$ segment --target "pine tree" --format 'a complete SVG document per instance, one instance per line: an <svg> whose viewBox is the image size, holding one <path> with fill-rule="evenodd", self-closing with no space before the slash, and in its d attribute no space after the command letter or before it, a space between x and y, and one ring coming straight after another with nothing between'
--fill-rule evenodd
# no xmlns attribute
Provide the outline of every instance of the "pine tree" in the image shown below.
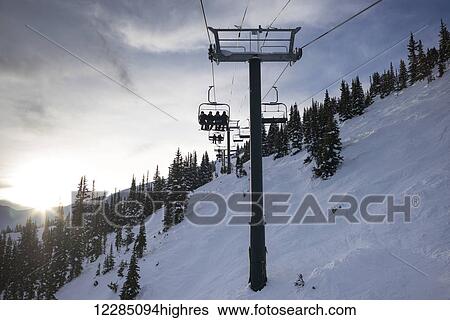
<svg viewBox="0 0 450 320"><path fill-rule="evenodd" d="M408 48L408 49L409 71L408 69L410 85L413 85L418 79L418 75L419 73L418 68L418 64L417 49L418 45L414 38L413 34L411 32Z"/></svg>
<svg viewBox="0 0 450 320"><path fill-rule="evenodd" d="M116 227L115 241L115 245L117 253L118 251L119 253L122 246L123 242L122 233L122 227L118 227L117 229Z"/></svg>
<svg viewBox="0 0 450 320"><path fill-rule="evenodd" d="M341 93L338 111L340 121L342 122L352 118L352 114L351 110L352 100L349 87L347 83L343 80L341 83Z"/></svg>
<svg viewBox="0 0 450 320"><path fill-rule="evenodd" d="M349 114L350 117L358 116L363 114L364 113L365 105L365 97L363 88L358 76L352 82L351 103L351 110Z"/></svg>
<svg viewBox="0 0 450 320"><path fill-rule="evenodd" d="M185 174L185 167L184 167L180 150L178 149L172 164L169 170L168 182L169 192L166 199L164 218L164 231L167 231L170 227L179 223L184 219L184 211L187 205L187 198ZM208 159L208 172L210 172L210 165Z"/></svg>
<svg viewBox="0 0 450 320"><path fill-rule="evenodd" d="M147 246L146 235L145 223L141 223L139 232L135 242L134 248L134 252L135 252L137 258L142 258L145 250L146 250Z"/></svg>
<svg viewBox="0 0 450 320"><path fill-rule="evenodd" d="M269 128L268 134L267 137L267 143L268 155L272 155L272 154L276 153L277 149L277 145L276 147L277 142L279 129L279 125L275 123L272 123Z"/></svg>
<svg viewBox="0 0 450 320"><path fill-rule="evenodd" d="M290 114L286 129L287 131L287 136L289 143L289 148L292 152L292 154L296 154L302 150L303 134L301 119L297 104L294 104L290 110ZM332 108L331 103L331 99L329 107ZM325 93L328 94L328 91Z"/></svg>
<svg viewBox="0 0 450 320"><path fill-rule="evenodd" d="M164 178L160 175L159 167L157 165L156 170L156 171L153 177L153 185L152 200L153 198L155 208L154 209L155 211L160 209L162 205L163 200L165 196L164 191L166 188L165 182Z"/></svg>
<svg viewBox="0 0 450 320"><path fill-rule="evenodd" d="M283 157L287 155L289 151L288 146L288 139L284 124L283 126L282 124L280 128L276 137L276 143L275 145L276 149L276 153L274 159L282 158Z"/></svg>
<svg viewBox="0 0 450 320"><path fill-rule="evenodd" d="M400 62L399 71L398 83L397 90L400 91L406 88L407 88L408 82L408 73L405 62L401 58Z"/></svg>
<svg viewBox="0 0 450 320"><path fill-rule="evenodd" d="M139 279L140 279L139 271L139 267L137 264L137 260L135 255L133 254L131 258L126 279L121 291L120 296L120 300L132 300L136 298L140 291Z"/></svg>
<svg viewBox="0 0 450 320"><path fill-rule="evenodd" d="M263 123L262 128L262 156L265 157L270 155L270 154L267 137L266 127Z"/></svg>
<svg viewBox="0 0 450 320"><path fill-rule="evenodd" d="M327 179L334 175L338 167L343 160L343 159L340 153L342 148L339 133L339 128L332 113L328 110L324 108L319 109L323 123L323 129L320 134L318 149L314 156L316 164L313 170L316 177L319 177L323 179Z"/></svg>
<svg viewBox="0 0 450 320"><path fill-rule="evenodd" d="M119 266L117 274L121 279L124 275L123 273L125 269L128 265L128 263L126 261L122 260L119 265Z"/></svg>
<svg viewBox="0 0 450 320"><path fill-rule="evenodd" d="M442 77L445 71L447 66L446 64L448 60L450 57L450 34L448 30L447 31L447 27L444 23L442 19L441 22L439 37L439 61L438 63L439 77Z"/></svg>
<svg viewBox="0 0 450 320"><path fill-rule="evenodd" d="M425 79L427 76L428 63L424 51L423 45L421 40L419 40L417 48L418 53L417 54L417 72L418 72L417 76L417 80L421 81Z"/></svg>
<svg viewBox="0 0 450 320"><path fill-rule="evenodd" d="M131 225L127 225L125 228L125 236L124 243L126 247L126 251L130 250L129 249L129 245L131 245L132 244L134 240L134 236L133 229Z"/></svg>
<svg viewBox="0 0 450 320"><path fill-rule="evenodd" d="M435 79L433 75L433 71L434 65L432 53L430 49L427 49L426 62L425 66L424 67L424 75L427 80L428 83L432 82Z"/></svg>
<svg viewBox="0 0 450 320"><path fill-rule="evenodd" d="M103 265L103 274L105 274L112 270L113 270L115 263L115 258L113 252L113 246L111 242L111 244L109 254L106 255L105 258Z"/></svg>

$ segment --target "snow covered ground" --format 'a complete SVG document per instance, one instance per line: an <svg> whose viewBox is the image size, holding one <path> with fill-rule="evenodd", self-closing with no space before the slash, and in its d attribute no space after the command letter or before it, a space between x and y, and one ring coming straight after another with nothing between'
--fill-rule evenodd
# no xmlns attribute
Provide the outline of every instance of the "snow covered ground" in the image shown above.
<svg viewBox="0 0 450 320"><path fill-rule="evenodd" d="M268 283L266 288L256 294L247 287L249 226L229 226L225 223L215 226L196 226L186 221L174 227L166 234L157 234L161 228L162 212L158 212L147 224L148 240L148 252L140 262L141 290L140 299L450 299L450 72L445 77L431 83L421 82L399 94L375 102L363 116L345 122L341 128L344 162L334 177L327 181L312 179L311 165L303 165L304 152L274 161L270 158L264 158L264 187L267 192L293 192L289 214L293 215L305 194L314 194L324 209L329 207L327 200L332 193L350 193L360 198L369 194L393 194L399 202L404 195L419 195L420 208L412 209L411 223L405 223L398 219L392 224L350 224L341 218L336 224L316 225L268 225L266 230L268 273ZM60 299L115 299L119 298L106 285L119 279L116 272L119 259L129 260L129 252L116 257L116 270L100 277L94 277L98 262L87 265L82 275L61 289L56 296ZM199 191L214 191L226 196L234 192L248 191L248 179L230 175L221 177L202 187ZM305 285L302 289L294 286L298 273L303 273ZM95 279L100 283L97 287L92 286Z"/></svg>

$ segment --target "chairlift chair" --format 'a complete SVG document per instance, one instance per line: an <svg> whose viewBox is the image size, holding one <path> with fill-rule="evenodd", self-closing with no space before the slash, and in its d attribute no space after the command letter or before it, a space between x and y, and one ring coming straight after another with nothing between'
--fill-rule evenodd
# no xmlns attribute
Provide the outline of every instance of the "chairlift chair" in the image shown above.
<svg viewBox="0 0 450 320"><path fill-rule="evenodd" d="M214 140L216 140L216 144L221 144L225 139L223 133L220 131L209 131L208 136L209 141L212 141L214 144ZM216 139L214 139L214 134L216 137Z"/></svg>
<svg viewBox="0 0 450 320"><path fill-rule="evenodd" d="M199 105L198 110L198 121L201 126L201 130L206 131L210 131L214 129L216 131L226 131L229 126L230 108L229 104L216 102L211 100L211 91L214 86L210 86L208 90L208 102L203 103ZM224 111L227 116L227 120L225 124L221 123L220 125L216 125L214 121L208 123L207 115L211 112L214 117L218 111L221 116ZM205 117L204 121L200 120L203 114Z"/></svg>
<svg viewBox="0 0 450 320"><path fill-rule="evenodd" d="M239 133L235 133L237 134L233 134L233 142L243 142L244 140L245 139L241 138Z"/></svg>
<svg viewBox="0 0 450 320"><path fill-rule="evenodd" d="M278 91L277 87L273 87L276 93L276 97L275 101L262 103L263 110L261 115L263 124L281 123L285 123L288 121L287 114L288 113L286 104L282 103L278 101Z"/></svg>

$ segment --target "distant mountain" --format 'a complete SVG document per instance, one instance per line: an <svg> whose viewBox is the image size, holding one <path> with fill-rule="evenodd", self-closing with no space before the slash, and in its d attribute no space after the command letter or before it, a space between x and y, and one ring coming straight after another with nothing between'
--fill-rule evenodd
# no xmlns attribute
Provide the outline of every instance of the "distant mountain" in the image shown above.
<svg viewBox="0 0 450 320"><path fill-rule="evenodd" d="M12 202L7 200L1 199L0 200L0 206L6 206L11 208L15 210L21 210L30 209L32 208L28 207L18 204Z"/></svg>
<svg viewBox="0 0 450 320"><path fill-rule="evenodd" d="M9 202L10 201L0 200L0 230L2 230L9 226L14 229L17 224L25 224L26 220L30 217L39 225L44 224L45 215L39 212L32 208L27 208L20 205ZM47 212L51 218L54 215L55 211L54 209L48 209Z"/></svg>

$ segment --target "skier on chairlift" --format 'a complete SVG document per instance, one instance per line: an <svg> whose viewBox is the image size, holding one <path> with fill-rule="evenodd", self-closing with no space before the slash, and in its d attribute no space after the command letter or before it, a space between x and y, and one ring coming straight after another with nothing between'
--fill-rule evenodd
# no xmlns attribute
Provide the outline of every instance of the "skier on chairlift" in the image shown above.
<svg viewBox="0 0 450 320"><path fill-rule="evenodd" d="M217 137L215 133L212 138L212 140L213 144L217 144Z"/></svg>
<svg viewBox="0 0 450 320"><path fill-rule="evenodd" d="M218 110L214 116L214 118L215 130L220 131L221 129L221 117L219 112Z"/></svg>
<svg viewBox="0 0 450 320"><path fill-rule="evenodd" d="M206 130L206 128L207 122L206 124L207 117L206 115L202 110L199 116L199 123L201 126L201 130Z"/></svg>
<svg viewBox="0 0 450 320"><path fill-rule="evenodd" d="M222 116L221 114L221 118L222 130L228 130L228 116L226 112L227 111L223 111Z"/></svg>
<svg viewBox="0 0 450 320"><path fill-rule="evenodd" d="M223 135L218 135L217 139L219 144L221 144L224 139Z"/></svg>
<svg viewBox="0 0 450 320"><path fill-rule="evenodd" d="M213 128L214 121L214 117L212 113L212 111L210 111L206 117L206 130L211 130L212 126Z"/></svg>

